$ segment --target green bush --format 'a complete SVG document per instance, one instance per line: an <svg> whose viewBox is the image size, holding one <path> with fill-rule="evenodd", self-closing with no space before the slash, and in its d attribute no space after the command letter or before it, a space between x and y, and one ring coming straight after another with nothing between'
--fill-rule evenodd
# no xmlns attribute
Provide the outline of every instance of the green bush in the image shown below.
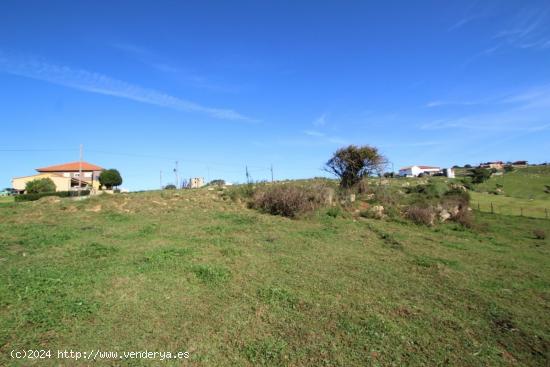
<svg viewBox="0 0 550 367"><path fill-rule="evenodd" d="M42 193L24 194L15 196L15 201L19 202L26 201L35 201L43 197L49 196L64 197L72 197L79 196L77 191L59 191L57 192L48 192ZM90 194L90 190L81 190L81 196L86 196Z"/></svg>
<svg viewBox="0 0 550 367"><path fill-rule="evenodd" d="M419 185L410 187L407 191L409 193L414 193L419 194L425 198L430 199L437 199L442 198L444 194L448 191L448 186L443 182L436 181L432 181L427 184L423 185Z"/></svg>
<svg viewBox="0 0 550 367"><path fill-rule="evenodd" d="M332 208L327 209L326 214L327 215L331 217L335 218L342 215L342 211L340 207L330 207Z"/></svg>
<svg viewBox="0 0 550 367"><path fill-rule="evenodd" d="M490 170L482 168L477 168L469 170L469 176L471 177L473 185L474 184L479 184L484 182L488 180L491 176L493 172Z"/></svg>
<svg viewBox="0 0 550 367"><path fill-rule="evenodd" d="M103 170L100 175L99 177L99 181L101 185L107 187L105 188L110 189L114 186L118 186L121 185L123 181L121 176L118 170L114 169L110 169L106 170Z"/></svg>
<svg viewBox="0 0 550 367"><path fill-rule="evenodd" d="M225 198L227 198L233 201L237 201L243 199L247 199L252 197L256 189L256 187L252 184L244 184L242 185L238 185L232 186L224 191L223 196Z"/></svg>
<svg viewBox="0 0 550 367"><path fill-rule="evenodd" d="M52 192L56 191L56 187L54 181L49 178L40 178L42 179L37 179L27 182L25 188L26 193L31 194L43 193Z"/></svg>

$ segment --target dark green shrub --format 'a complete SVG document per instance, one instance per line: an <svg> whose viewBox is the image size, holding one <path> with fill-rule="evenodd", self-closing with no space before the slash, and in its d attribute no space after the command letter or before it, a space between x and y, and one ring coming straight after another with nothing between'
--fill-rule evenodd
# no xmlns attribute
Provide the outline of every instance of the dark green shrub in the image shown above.
<svg viewBox="0 0 550 367"><path fill-rule="evenodd" d="M208 186L223 186L225 185L225 181L222 179L217 179L210 181L208 184Z"/></svg>
<svg viewBox="0 0 550 367"><path fill-rule="evenodd" d="M167 190L175 190L176 188L177 187L173 184L169 184L165 186L164 189Z"/></svg>
<svg viewBox="0 0 550 367"><path fill-rule="evenodd" d="M332 207L328 209L327 208L326 214L331 217L335 218L342 215L342 211L340 207Z"/></svg>
<svg viewBox="0 0 550 367"><path fill-rule="evenodd" d="M123 181L121 176L118 170L114 169L108 169L102 171L99 177L99 181L101 185L107 187L105 188L110 189L114 186L118 186L121 185Z"/></svg>
<svg viewBox="0 0 550 367"><path fill-rule="evenodd" d="M233 201L245 200L251 198L256 190L256 187L252 184L244 184L242 185L238 185L232 186L224 191L223 196L225 199L229 199Z"/></svg>
<svg viewBox="0 0 550 367"><path fill-rule="evenodd" d="M482 168L476 168L474 169L470 169L469 171L469 175L471 178L473 184L479 184L484 182L488 180L491 176L493 172L490 170Z"/></svg>
<svg viewBox="0 0 550 367"><path fill-rule="evenodd" d="M43 197L49 196L64 197L74 197L79 196L77 191L59 191L57 192L36 193L34 194L24 194L15 196L14 200L20 202L25 201L35 201ZM90 190L82 190L80 196L86 196L90 194Z"/></svg>
<svg viewBox="0 0 550 367"><path fill-rule="evenodd" d="M54 182L49 178L40 178L42 179L37 179L30 181L26 183L25 190L27 194L32 194L52 192L56 191L56 186Z"/></svg>
<svg viewBox="0 0 550 367"><path fill-rule="evenodd" d="M448 186L443 182L436 181L432 181L427 184L423 185L419 185L408 188L407 193L414 193L419 194L424 197L428 199L437 199L442 197L448 190Z"/></svg>
<svg viewBox="0 0 550 367"><path fill-rule="evenodd" d="M463 190L458 188L452 188L444 194L442 200L442 204L455 204L459 206L459 208L467 208L469 205L471 197L468 191Z"/></svg>

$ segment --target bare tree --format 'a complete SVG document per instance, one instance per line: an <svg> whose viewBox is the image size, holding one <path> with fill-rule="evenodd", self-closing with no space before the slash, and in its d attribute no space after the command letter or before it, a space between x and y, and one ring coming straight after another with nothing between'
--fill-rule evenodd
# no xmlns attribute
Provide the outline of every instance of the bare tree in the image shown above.
<svg viewBox="0 0 550 367"><path fill-rule="evenodd" d="M358 183L363 177L375 174L380 175L387 163L386 158L380 154L377 148L366 145L362 146L348 145L350 146L338 149L333 156L325 165L325 170L330 173L335 175L341 179L340 185L344 188L349 188Z"/></svg>

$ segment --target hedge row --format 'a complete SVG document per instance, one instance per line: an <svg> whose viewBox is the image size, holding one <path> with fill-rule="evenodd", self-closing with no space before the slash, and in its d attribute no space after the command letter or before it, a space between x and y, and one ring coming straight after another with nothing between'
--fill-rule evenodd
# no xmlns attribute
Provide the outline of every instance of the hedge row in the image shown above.
<svg viewBox="0 0 550 367"><path fill-rule="evenodd" d="M15 201L34 201L47 196L68 197L72 197L79 196L78 191L60 191L56 192L35 193L29 194L23 194L15 196ZM90 190L82 190L80 193L81 196L86 196L90 194Z"/></svg>

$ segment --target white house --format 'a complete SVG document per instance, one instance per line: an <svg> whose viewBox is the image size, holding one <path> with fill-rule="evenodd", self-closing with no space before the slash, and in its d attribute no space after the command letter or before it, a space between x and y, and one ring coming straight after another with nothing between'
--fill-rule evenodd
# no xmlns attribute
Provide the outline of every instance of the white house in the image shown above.
<svg viewBox="0 0 550 367"><path fill-rule="evenodd" d="M413 165L413 166L404 167L399 170L399 176L408 177L417 177L420 175L432 175L441 171L440 167L428 166L417 165Z"/></svg>

